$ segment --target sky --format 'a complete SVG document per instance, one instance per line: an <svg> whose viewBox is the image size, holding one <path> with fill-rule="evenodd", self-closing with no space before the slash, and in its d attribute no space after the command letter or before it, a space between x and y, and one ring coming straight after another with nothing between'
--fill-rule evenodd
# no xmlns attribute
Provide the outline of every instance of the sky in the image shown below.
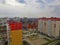
<svg viewBox="0 0 60 45"><path fill-rule="evenodd" d="M0 17L36 17L34 18L41 17L60 17L60 0L0 0Z"/></svg>

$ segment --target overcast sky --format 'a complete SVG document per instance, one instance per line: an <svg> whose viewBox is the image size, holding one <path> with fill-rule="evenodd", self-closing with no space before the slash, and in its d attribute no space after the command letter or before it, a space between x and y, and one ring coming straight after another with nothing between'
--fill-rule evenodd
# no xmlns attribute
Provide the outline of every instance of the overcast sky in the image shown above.
<svg viewBox="0 0 60 45"><path fill-rule="evenodd" d="M0 0L0 17L17 17L15 16L20 17L60 17L60 0Z"/></svg>

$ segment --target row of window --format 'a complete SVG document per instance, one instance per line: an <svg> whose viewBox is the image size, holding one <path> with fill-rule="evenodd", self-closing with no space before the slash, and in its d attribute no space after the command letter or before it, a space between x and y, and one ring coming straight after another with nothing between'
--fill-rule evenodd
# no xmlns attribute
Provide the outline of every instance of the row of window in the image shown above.
<svg viewBox="0 0 60 45"><path fill-rule="evenodd" d="M6 30L7 27L5 26L0 26L0 30Z"/></svg>

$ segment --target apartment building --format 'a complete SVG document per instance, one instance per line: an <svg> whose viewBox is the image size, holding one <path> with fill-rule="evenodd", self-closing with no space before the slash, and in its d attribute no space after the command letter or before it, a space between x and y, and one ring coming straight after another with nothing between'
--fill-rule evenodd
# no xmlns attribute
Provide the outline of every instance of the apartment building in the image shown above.
<svg viewBox="0 0 60 45"><path fill-rule="evenodd" d="M0 18L0 45L6 45L7 44L9 40L8 39L9 36L6 34L8 34L7 27L7 22L6 18Z"/></svg>
<svg viewBox="0 0 60 45"><path fill-rule="evenodd" d="M8 23L10 28L9 27L10 31L10 37L12 41L9 43L12 45L22 45L22 40L23 42L22 37L22 22L21 22L17 20L10 19L9 21L8 19ZM16 44L16 42L17 42L17 43Z"/></svg>
<svg viewBox="0 0 60 45"><path fill-rule="evenodd" d="M38 31L40 31L40 32L52 37L55 37L56 38L60 36L60 18L53 17L49 18L48 18L42 17L44 18L39 18L38 21Z"/></svg>

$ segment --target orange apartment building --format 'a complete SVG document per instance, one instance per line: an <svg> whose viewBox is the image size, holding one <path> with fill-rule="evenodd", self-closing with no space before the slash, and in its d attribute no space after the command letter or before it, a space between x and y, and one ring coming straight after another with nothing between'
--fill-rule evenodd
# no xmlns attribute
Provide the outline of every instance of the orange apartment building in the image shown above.
<svg viewBox="0 0 60 45"><path fill-rule="evenodd" d="M23 41L22 38L22 23L17 21L10 21L8 22L10 31L10 39L11 37L10 41L11 39L10 45L22 45L23 44L22 41Z"/></svg>
<svg viewBox="0 0 60 45"><path fill-rule="evenodd" d="M49 18L48 18L42 17L44 18L39 18L38 21L38 31L40 31L40 32L52 37L55 37L56 38L60 36L60 18L53 17Z"/></svg>

